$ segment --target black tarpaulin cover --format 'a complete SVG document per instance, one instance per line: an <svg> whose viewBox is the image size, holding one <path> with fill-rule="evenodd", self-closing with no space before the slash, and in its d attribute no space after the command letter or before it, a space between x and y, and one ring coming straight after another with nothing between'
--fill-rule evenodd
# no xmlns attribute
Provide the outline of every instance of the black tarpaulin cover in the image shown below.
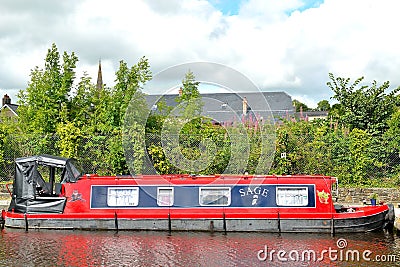
<svg viewBox="0 0 400 267"><path fill-rule="evenodd" d="M72 159L71 159L48 155L38 155L40 156L35 156L20 158L16 159L16 170L13 185L13 196L10 204L9 211L28 213L56 213L62 212L65 204L65 198L52 196L46 197L38 197L36 190L37 186L50 192L50 189L38 170L38 165L53 167L62 169L61 183L76 182L80 177L81 173L75 166Z"/></svg>

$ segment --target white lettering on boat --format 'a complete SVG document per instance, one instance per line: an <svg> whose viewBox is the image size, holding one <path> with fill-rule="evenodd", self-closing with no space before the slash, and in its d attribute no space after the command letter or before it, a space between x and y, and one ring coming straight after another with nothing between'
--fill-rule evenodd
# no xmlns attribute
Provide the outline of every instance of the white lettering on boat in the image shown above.
<svg viewBox="0 0 400 267"><path fill-rule="evenodd" d="M263 188L259 186L255 187L251 187L243 188L239 189L240 196L243 197L250 195L256 195L260 196L267 197L268 193L268 189L267 188Z"/></svg>

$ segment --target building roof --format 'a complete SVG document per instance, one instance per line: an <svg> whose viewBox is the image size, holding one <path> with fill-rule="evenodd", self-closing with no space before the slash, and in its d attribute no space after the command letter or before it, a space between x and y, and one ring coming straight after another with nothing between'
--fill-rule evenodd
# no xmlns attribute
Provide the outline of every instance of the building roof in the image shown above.
<svg viewBox="0 0 400 267"><path fill-rule="evenodd" d="M244 92L242 93L211 93L201 94L202 100L204 104L203 109L203 115L214 118L215 120L222 121L232 120L234 115L243 115L243 98L247 99L249 113L258 114L262 114L266 112L275 117L283 117L294 114L294 110L291 97L287 93L283 92L258 92ZM175 99L177 98L178 94L173 94L169 95L147 95L146 98L149 108L155 109L154 105L163 98L168 106L176 107L178 104Z"/></svg>
<svg viewBox="0 0 400 267"><path fill-rule="evenodd" d="M1 112L4 109L9 109L12 113L13 114L16 116L18 116L17 110L18 106L19 105L13 104L4 104L0 109Z"/></svg>

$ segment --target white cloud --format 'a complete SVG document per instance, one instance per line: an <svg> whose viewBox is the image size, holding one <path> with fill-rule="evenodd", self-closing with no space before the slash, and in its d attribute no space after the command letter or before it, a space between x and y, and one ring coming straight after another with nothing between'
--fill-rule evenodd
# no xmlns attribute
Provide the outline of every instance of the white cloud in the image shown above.
<svg viewBox="0 0 400 267"><path fill-rule="evenodd" d="M20 1L9 0L0 2L0 9L6 11L0 19L0 93L15 93L11 89L24 89L29 79L30 70L36 66L43 66L45 54L53 42L57 44L60 51L75 52L80 60L78 64L78 79L85 69L96 80L98 59L102 59L104 81L109 85L114 84L114 74L121 59L133 65L142 56L148 57L154 73L173 65L194 61L209 61L228 65L243 73L265 90L283 90L296 98L301 98L311 106L323 99L328 99L333 94L326 85L329 71L338 76L357 78L364 75L368 81L376 80L380 83L389 80L393 86L400 84L400 79L396 72L400 65L397 52L400 42L397 36L397 11L400 4L397 0L327 0L314 8L304 8L313 4L299 0L244 0L236 15L225 15L205 0L182 0L160 1L155 0L117 1L94 0L58 2L41 0L37 5L27 5Z"/></svg>

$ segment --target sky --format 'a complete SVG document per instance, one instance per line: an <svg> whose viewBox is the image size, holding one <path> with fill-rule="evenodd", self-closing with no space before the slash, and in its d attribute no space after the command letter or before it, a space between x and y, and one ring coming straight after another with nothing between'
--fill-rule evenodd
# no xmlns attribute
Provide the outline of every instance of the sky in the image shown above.
<svg viewBox="0 0 400 267"><path fill-rule="evenodd" d="M329 72L336 76L357 79L363 75L365 84L370 85L374 79L380 84L389 80L392 89L400 85L400 61L397 13L400 6L399 0L197 0L136 0L132 1L118 0L73 0L65 1L43 0L32 1L18 0L0 0L0 95L8 94L15 104L18 91L27 87L32 69L36 66L43 68L47 51L55 42L60 52L73 52L80 58L77 67L77 81L86 71L96 82L99 59L101 59L104 83L108 86L113 86L120 59L133 66L143 55L149 60L151 71L155 74L172 66L193 62L210 62L227 66L245 75L262 91L282 91L311 107L316 107L318 102L325 99L331 101L333 93L326 84L329 80Z"/></svg>

